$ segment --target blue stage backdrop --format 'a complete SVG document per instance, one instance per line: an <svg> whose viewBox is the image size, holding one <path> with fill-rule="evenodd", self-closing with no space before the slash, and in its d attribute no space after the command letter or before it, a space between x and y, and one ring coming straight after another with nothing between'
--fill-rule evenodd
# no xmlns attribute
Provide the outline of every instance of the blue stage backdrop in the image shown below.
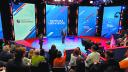
<svg viewBox="0 0 128 72"><path fill-rule="evenodd" d="M103 20L102 29L102 37L110 38L112 34L116 34L118 32L119 26L120 14L121 10L121 6L115 6L111 7L105 7L104 10Z"/></svg>
<svg viewBox="0 0 128 72"><path fill-rule="evenodd" d="M0 11L0 39L3 39L3 35L2 24L1 13Z"/></svg>
<svg viewBox="0 0 128 72"><path fill-rule="evenodd" d="M13 13L14 25L15 39L16 40L21 40L25 39L32 38L36 37L36 32L35 17L35 5L33 4L21 3L17 4L19 5L13 4Z"/></svg>
<svg viewBox="0 0 128 72"><path fill-rule="evenodd" d="M98 10L97 12L98 8L99 7L82 6L79 7L78 21L78 36L94 36L96 32L96 22L97 14Z"/></svg>
<svg viewBox="0 0 128 72"><path fill-rule="evenodd" d="M61 35L61 31L64 30L67 34L67 20L68 12L67 14L68 11L67 6L62 6L50 5L46 5L46 31L47 37L60 37Z"/></svg>

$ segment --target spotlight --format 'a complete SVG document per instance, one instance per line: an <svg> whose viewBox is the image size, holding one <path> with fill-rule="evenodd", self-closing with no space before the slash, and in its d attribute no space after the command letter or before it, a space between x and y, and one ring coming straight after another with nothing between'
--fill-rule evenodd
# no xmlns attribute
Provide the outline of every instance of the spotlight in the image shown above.
<svg viewBox="0 0 128 72"><path fill-rule="evenodd" d="M125 8L125 6L122 6L123 11Z"/></svg>
<svg viewBox="0 0 128 72"><path fill-rule="evenodd" d="M123 19L122 17L121 19Z"/></svg>
<svg viewBox="0 0 128 72"><path fill-rule="evenodd" d="M96 25L96 28L98 28L98 25Z"/></svg>
<svg viewBox="0 0 128 72"><path fill-rule="evenodd" d="M62 1L60 0L53 0L56 1Z"/></svg>
<svg viewBox="0 0 128 72"><path fill-rule="evenodd" d="M68 2L73 2L73 0L68 0Z"/></svg>
<svg viewBox="0 0 128 72"><path fill-rule="evenodd" d="M90 4L93 4L93 1L90 1Z"/></svg>
<svg viewBox="0 0 128 72"><path fill-rule="evenodd" d="M119 29L120 30L123 28L120 26Z"/></svg>

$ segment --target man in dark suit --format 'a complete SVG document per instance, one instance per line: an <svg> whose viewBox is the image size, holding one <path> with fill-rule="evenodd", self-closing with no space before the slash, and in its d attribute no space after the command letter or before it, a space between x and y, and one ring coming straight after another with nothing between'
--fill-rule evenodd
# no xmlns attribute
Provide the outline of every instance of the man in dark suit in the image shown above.
<svg viewBox="0 0 128 72"><path fill-rule="evenodd" d="M62 39L62 43L65 43L65 39L66 33L65 34L64 30L61 31Z"/></svg>
<svg viewBox="0 0 128 72"><path fill-rule="evenodd" d="M43 34L40 34L39 37L39 41L40 49L42 49L43 43Z"/></svg>

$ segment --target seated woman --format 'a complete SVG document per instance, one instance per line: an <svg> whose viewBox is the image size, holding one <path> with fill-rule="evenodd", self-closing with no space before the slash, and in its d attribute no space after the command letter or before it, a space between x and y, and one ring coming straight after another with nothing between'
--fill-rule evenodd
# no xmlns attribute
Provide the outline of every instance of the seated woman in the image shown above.
<svg viewBox="0 0 128 72"><path fill-rule="evenodd" d="M64 56L62 58L62 54L61 51L58 51L57 54L57 58L54 59L53 63L53 67L65 67L66 55L66 51L64 51Z"/></svg>
<svg viewBox="0 0 128 72"><path fill-rule="evenodd" d="M32 57L31 62L32 66L38 67L39 63L44 62L46 62L45 57L40 55L40 50L36 49L38 50L35 50L34 54L35 53Z"/></svg>
<svg viewBox="0 0 128 72"><path fill-rule="evenodd" d="M124 41L124 46L127 46L128 40L128 35L126 34L125 33L125 37L123 41Z"/></svg>
<svg viewBox="0 0 128 72"><path fill-rule="evenodd" d="M78 58L83 58L81 56L78 48L76 48L75 50L74 48L73 54L72 52L69 64L71 66L76 66L76 62Z"/></svg>

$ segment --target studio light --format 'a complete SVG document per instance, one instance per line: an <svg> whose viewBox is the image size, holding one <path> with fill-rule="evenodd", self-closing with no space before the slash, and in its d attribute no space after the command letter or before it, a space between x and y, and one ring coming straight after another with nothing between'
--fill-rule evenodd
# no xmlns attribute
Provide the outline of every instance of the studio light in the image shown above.
<svg viewBox="0 0 128 72"><path fill-rule="evenodd" d="M93 1L90 1L90 4L93 4Z"/></svg>

